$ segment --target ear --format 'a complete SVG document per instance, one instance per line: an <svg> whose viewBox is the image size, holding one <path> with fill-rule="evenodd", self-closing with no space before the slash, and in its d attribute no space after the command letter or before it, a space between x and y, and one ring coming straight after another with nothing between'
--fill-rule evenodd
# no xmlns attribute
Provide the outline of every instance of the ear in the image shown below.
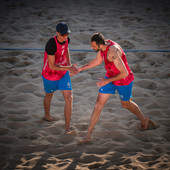
<svg viewBox="0 0 170 170"><path fill-rule="evenodd" d="M97 46L101 49L103 46L101 43L100 45Z"/></svg>

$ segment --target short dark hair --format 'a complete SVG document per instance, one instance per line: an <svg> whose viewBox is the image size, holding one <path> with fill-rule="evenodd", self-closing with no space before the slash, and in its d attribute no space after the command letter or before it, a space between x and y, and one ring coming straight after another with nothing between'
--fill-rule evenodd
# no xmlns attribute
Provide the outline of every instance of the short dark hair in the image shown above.
<svg viewBox="0 0 170 170"><path fill-rule="evenodd" d="M91 42L95 41L98 46L102 44L105 45L105 40L104 36L100 33L94 33L91 37Z"/></svg>

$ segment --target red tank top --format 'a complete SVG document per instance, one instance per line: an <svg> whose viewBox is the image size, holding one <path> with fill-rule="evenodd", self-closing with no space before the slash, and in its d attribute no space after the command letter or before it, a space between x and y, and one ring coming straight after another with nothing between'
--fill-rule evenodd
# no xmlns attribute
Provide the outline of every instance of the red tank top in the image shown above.
<svg viewBox="0 0 170 170"><path fill-rule="evenodd" d="M127 85L131 83L134 79L134 76L129 66L128 65L128 64L125 53L124 52L121 47L117 43L110 40L107 40L107 41L109 44L106 49L105 51L101 51L101 55L105 63L106 77L110 78L115 76L120 73L119 71L114 64L114 63L107 60L107 53L109 49L110 46L115 45L119 46L122 52L122 56L121 58L123 61L128 72L128 76L120 80L112 82L113 84L118 86Z"/></svg>
<svg viewBox="0 0 170 170"><path fill-rule="evenodd" d="M44 57L44 65L42 71L42 76L47 79L52 81L59 80L65 75L67 71L64 71L52 70L49 68L48 57L48 55L46 51L45 50ZM55 42L56 42L57 50L55 53L55 64L58 65L67 66L67 64L68 66L66 57L68 46L68 40L64 43L66 44L60 44L57 40L56 36L54 36Z"/></svg>

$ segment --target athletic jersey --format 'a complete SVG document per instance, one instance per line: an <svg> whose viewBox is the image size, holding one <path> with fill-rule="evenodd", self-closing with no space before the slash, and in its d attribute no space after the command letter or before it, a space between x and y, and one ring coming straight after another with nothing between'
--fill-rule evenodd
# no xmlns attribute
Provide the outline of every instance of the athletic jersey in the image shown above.
<svg viewBox="0 0 170 170"><path fill-rule="evenodd" d="M125 53L124 52L122 49L117 43L110 40L107 40L107 41L109 44L106 49L105 51L101 51L101 55L105 63L106 77L110 78L115 76L121 72L115 67L114 62L112 62L108 61L107 57L107 53L109 49L109 47L113 45L117 45L121 50L122 51L122 55L121 59L122 59L128 72L128 76L120 80L119 80L112 82L113 84L118 86L127 85L131 83L134 79L134 76L129 66L128 65L128 64Z"/></svg>
<svg viewBox="0 0 170 170"><path fill-rule="evenodd" d="M53 37L51 38L50 38L46 44L45 48L45 52L46 51L48 55L55 55L55 53L57 50L56 41L55 43L55 38ZM68 36L68 44L70 42L70 38ZM65 42L60 43L62 42L58 42L61 44L65 44Z"/></svg>
<svg viewBox="0 0 170 170"><path fill-rule="evenodd" d="M49 67L48 59L48 55L45 49L44 58L44 64L42 72L42 75L44 78L52 81L59 80L65 75L67 71L65 71L51 70ZM55 64L57 65L66 66L68 65L66 57L68 46L68 40L64 43L66 44L60 44L57 40L56 36L54 36L54 38L56 43L57 51L55 53Z"/></svg>

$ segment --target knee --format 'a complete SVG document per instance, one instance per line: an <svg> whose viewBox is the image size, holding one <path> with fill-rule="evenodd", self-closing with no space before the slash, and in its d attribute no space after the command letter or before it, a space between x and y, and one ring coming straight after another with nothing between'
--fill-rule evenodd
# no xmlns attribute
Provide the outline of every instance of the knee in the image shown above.
<svg viewBox="0 0 170 170"><path fill-rule="evenodd" d="M45 98L43 99L47 100L51 100L53 95L53 93L46 93L45 96Z"/></svg>
<svg viewBox="0 0 170 170"><path fill-rule="evenodd" d="M101 102L97 101L95 105L95 109L99 110L103 110L102 109L104 106L105 105Z"/></svg>
<svg viewBox="0 0 170 170"><path fill-rule="evenodd" d="M73 95L71 94L65 96L65 101L70 102L73 100Z"/></svg>

